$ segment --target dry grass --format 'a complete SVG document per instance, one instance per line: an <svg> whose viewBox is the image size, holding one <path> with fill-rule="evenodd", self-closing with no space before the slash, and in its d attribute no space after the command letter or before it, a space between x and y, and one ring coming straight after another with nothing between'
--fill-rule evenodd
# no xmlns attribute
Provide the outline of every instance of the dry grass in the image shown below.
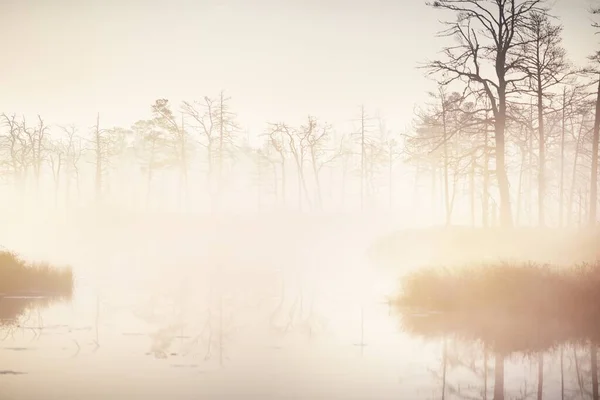
<svg viewBox="0 0 600 400"><path fill-rule="evenodd" d="M53 266L47 263L32 263L24 260L14 253L5 251L0 252L0 293L5 294L17 294L24 295L37 294L67 296L71 296L73 291L74 283L74 277L71 267L60 267Z"/></svg>
<svg viewBox="0 0 600 400"><path fill-rule="evenodd" d="M394 301L401 314L404 329L416 334L428 337L437 337L450 334L471 340L480 340L496 350L509 353L515 351L523 352L547 349L566 341L600 341L600 263L582 265L570 268L556 268L525 263L521 264L494 264L456 268L430 268L418 270L406 276L402 282L402 292Z"/></svg>
<svg viewBox="0 0 600 400"><path fill-rule="evenodd" d="M507 315L560 317L558 316L595 312L600 312L600 264L586 264L571 268L555 268L547 265L498 263L496 264L475 265L453 268L426 268L417 270L405 276L402 282L402 291L395 301L397 305L430 311L440 312L499 313Z"/></svg>

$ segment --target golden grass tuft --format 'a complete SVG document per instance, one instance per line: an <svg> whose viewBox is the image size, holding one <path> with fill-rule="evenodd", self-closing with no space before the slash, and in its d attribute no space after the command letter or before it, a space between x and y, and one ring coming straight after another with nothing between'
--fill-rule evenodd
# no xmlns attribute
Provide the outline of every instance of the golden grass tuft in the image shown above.
<svg viewBox="0 0 600 400"><path fill-rule="evenodd" d="M470 340L480 340L498 351L509 353L515 351L526 352L547 349L563 342L600 341L600 263L579 265L571 268L559 268L528 263L515 264L500 263L452 268L428 268L417 270L407 275L402 281L402 292L393 301L400 313L404 329L412 333L428 337L438 337L450 334Z"/></svg>
<svg viewBox="0 0 600 400"><path fill-rule="evenodd" d="M397 305L435 312L494 312L511 315L553 316L594 311L600 311L600 264L584 264L569 268L559 268L529 263L497 263L495 264L471 265L452 268L425 268L414 271L405 276L402 282L402 291L395 301Z"/></svg>
<svg viewBox="0 0 600 400"><path fill-rule="evenodd" d="M7 251L0 251L0 294L11 295L40 295L38 294L53 296L71 296L74 288L74 276L71 267L57 267L45 262L34 263L25 261L15 253Z"/></svg>

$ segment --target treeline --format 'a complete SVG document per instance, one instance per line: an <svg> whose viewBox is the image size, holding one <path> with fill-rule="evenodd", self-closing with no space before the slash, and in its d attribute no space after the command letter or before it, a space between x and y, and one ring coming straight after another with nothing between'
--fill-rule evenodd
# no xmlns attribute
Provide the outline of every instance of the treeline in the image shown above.
<svg viewBox="0 0 600 400"><path fill-rule="evenodd" d="M439 199L443 206L446 223L450 224L457 200L469 204L471 224L511 226L515 224L565 226L577 223L595 225L597 220L598 138L600 99L598 89L598 54L590 56L590 65L577 66L570 62L562 42L563 29L547 3L542 0L441 0L428 3L432 8L454 13L455 19L446 22L440 34L447 44L440 59L428 62L423 67L436 81L438 88L431 96L431 103L418 112L414 130L407 142L407 148L421 178L430 177L431 197Z"/></svg>
<svg viewBox="0 0 600 400"><path fill-rule="evenodd" d="M397 141L386 131L382 119L377 127L363 107L357 114L357 130L339 135L331 125L310 115L296 127L283 122L269 123L254 143L240 125L230 104L231 99L222 92L217 97L173 105L166 99L158 99L149 108L149 117L138 121L128 128L103 126L100 113L91 129L81 129L75 126L48 126L40 115L35 122L14 114L1 114L0 160L5 186L10 188L18 204L28 199L38 202L53 203L55 207L70 207L85 204L115 205L135 208L226 211L240 206L257 210L273 208L306 211L362 209L393 205L392 192L382 194L382 188L393 189L393 167L398 158ZM380 204L374 204L378 195Z"/></svg>
<svg viewBox="0 0 600 400"><path fill-rule="evenodd" d="M371 116L364 107L348 116L353 117L354 128L341 131L312 115L296 126L283 122L266 123L263 130L250 136L239 121L226 94L175 104L160 98L151 105L147 117L126 128L104 126L100 113L91 129L72 126L48 126L40 116L34 122L15 114L2 114L0 133L0 166L4 183L18 199L39 199L40 194L54 193L48 201L58 207L100 202L134 208L225 211L242 206L256 210L277 208L306 211L337 210L387 210L437 223L494 226L530 225L549 226L594 225L597 220L598 147L600 122L599 54L591 55L588 65L573 65L562 44L562 26L544 0L438 0L428 5L454 15L443 26L439 41L444 45L441 58L423 64L424 72L435 79L437 88L430 95L431 101L418 110L410 132L389 131L383 119Z"/></svg>

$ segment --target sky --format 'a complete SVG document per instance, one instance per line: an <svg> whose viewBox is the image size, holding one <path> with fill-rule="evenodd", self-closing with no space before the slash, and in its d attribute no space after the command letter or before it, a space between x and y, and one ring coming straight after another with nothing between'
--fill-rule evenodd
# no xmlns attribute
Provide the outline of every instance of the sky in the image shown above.
<svg viewBox="0 0 600 400"><path fill-rule="evenodd" d="M418 68L419 64L435 57L446 41L434 35L441 27L442 14L426 6L424 0L158 0L0 0L0 112L23 114L32 118L39 113L51 124L76 124L85 129L93 125L98 111L104 125L128 126L137 120L150 117L150 105L158 98L166 98L177 105L183 100L201 100L225 90L241 123L254 135L264 130L266 122L298 123L309 114L343 127L358 117L361 103L374 115L378 114L386 119L388 128L397 131L404 130L410 124L415 106L426 101L426 93L433 85ZM587 11L591 0L555 0L553 12L564 23L564 42L571 58L580 64L598 45Z"/></svg>

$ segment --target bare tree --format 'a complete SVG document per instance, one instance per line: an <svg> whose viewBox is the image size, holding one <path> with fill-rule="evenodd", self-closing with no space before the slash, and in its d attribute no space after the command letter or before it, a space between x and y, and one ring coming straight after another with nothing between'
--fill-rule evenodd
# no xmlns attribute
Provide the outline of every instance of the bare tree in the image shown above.
<svg viewBox="0 0 600 400"><path fill-rule="evenodd" d="M223 194L224 180L224 162L227 156L231 161L234 157L234 146L235 134L239 132L239 126L236 121L237 115L231 110L229 102L232 97L225 97L224 91L221 91L219 96L214 118L215 124L218 134L218 189L217 194L219 198L219 203Z"/></svg>
<svg viewBox="0 0 600 400"><path fill-rule="evenodd" d="M80 195L80 173L79 164L84 152L84 148L82 144L82 138L77 135L77 130L75 126L71 125L70 127L61 127L66 136L66 149L65 171L66 187L65 200L68 207L70 203L71 184L73 177L75 180L78 199Z"/></svg>
<svg viewBox="0 0 600 400"><path fill-rule="evenodd" d="M281 172L281 194L282 206L285 207L286 205L286 155L285 139L282 137L283 133L280 128L280 124L270 124L267 134L270 147L272 147L278 155Z"/></svg>
<svg viewBox="0 0 600 400"><path fill-rule="evenodd" d="M156 125L165 130L169 140L165 144L171 147L175 159L173 160L179 167L180 182L179 185L179 203L181 206L181 199L183 194L187 202L188 192L188 160L189 146L183 120L180 127L178 124L167 99L158 99L152 106L152 112Z"/></svg>
<svg viewBox="0 0 600 400"><path fill-rule="evenodd" d="M43 119L38 114L38 124L34 127L28 127L26 123L26 119L23 117L21 128L25 136L25 141L29 149L28 153L30 158L30 164L33 169L36 192L39 188L42 166L47 154L47 149L46 142L49 131L49 127L45 124Z"/></svg>
<svg viewBox="0 0 600 400"><path fill-rule="evenodd" d="M547 149L546 140L547 133L544 128L545 118L545 106L544 101L552 95L551 89L565 81L569 74L569 65L566 59L565 51L562 47L562 26L553 24L546 13L533 12L528 19L528 23L525 27L524 34L525 40L522 47L522 67L528 78L527 90L535 97L537 112L539 155L538 186L538 222L540 226L545 226L546 167L546 153Z"/></svg>
<svg viewBox="0 0 600 400"><path fill-rule="evenodd" d="M412 136L408 137L406 144L406 151L411 156L408 161L415 162L426 160L431 165L432 185L432 198L437 198L435 182L439 171L441 175L441 192L446 224L450 226L458 189L458 183L466 175L470 175L472 215L474 213L475 179L475 168L481 152L486 152L485 146L478 142L478 136L482 130L482 115L485 111L477 106L476 102L468 100L464 93L453 92L448 95L445 91L445 87L441 86L438 93L429 93L434 102L426 110L418 110L415 131Z"/></svg>
<svg viewBox="0 0 600 400"><path fill-rule="evenodd" d="M442 84L448 85L457 80L461 80L474 90L480 90L490 103L494 117L494 128L496 175L499 188L502 226L509 227L513 225L510 201L510 189L505 158L506 144L507 97L518 90L517 85L528 77L519 71L522 60L517 51L526 41L524 37L524 29L534 12L543 14L542 0L437 0L427 4L435 8L453 11L458 15L456 21L448 23L449 28L441 32L441 36L458 38L458 45L444 48L445 60L437 60L429 63L427 67L431 73L442 75ZM495 78L485 77L485 71L488 66L492 67L495 73Z"/></svg>
<svg viewBox="0 0 600 400"><path fill-rule="evenodd" d="M96 201L100 201L102 197L102 181L104 164L107 160L107 146L105 134L106 131L100 128L100 115L98 112L96 120L96 123L93 129L93 142L95 157L95 197Z"/></svg>
<svg viewBox="0 0 600 400"><path fill-rule="evenodd" d="M214 182L214 171L215 149L217 144L218 136L216 132L215 113L215 108L211 99L205 96L203 104L197 101L192 103L188 102L184 102L182 108L184 114L192 118L192 127L194 127L200 136L197 142L206 149L207 170L206 171L206 185L211 197L212 206L215 207Z"/></svg>
<svg viewBox="0 0 600 400"><path fill-rule="evenodd" d="M60 139L51 141L49 148L49 154L48 159L51 169L53 175L54 185L54 206L57 207L58 205L58 197L60 186L60 177L61 171L63 164L65 158L66 148L64 141Z"/></svg>
<svg viewBox="0 0 600 400"><path fill-rule="evenodd" d="M316 205L318 209L323 209L323 198L321 181L320 177L322 168L336 160L340 154L341 150L329 148L327 147L329 143L332 128L330 124L324 123L320 124L315 118L309 116L309 126L312 126L307 135L307 144L311 161L311 164L316 186Z"/></svg>
<svg viewBox="0 0 600 400"><path fill-rule="evenodd" d="M304 166L308 150L308 138L315 126L315 121L309 118L308 124L302 126L297 130L284 123L278 123L273 125L273 137L279 136L276 146L282 145L282 149L286 149L292 156L296 166L298 206L299 210L303 210L303 198L305 198L311 209L312 205L308 192L304 171ZM281 153L283 161L283 153Z"/></svg>
<svg viewBox="0 0 600 400"><path fill-rule="evenodd" d="M8 130L6 135L2 135L3 148L8 152L10 166L13 176L13 181L15 188L22 189L29 163L29 156L31 149L27 144L25 135L21 125L17 120L15 114L10 115L2 114L1 117L3 124Z"/></svg>
<svg viewBox="0 0 600 400"><path fill-rule="evenodd" d="M346 196L346 187L348 179L348 173L351 167L353 156L352 139L351 141L350 135L346 134L345 135L341 135L339 139L340 143L339 148L340 148L341 170L340 201L341 208L345 206Z"/></svg>
<svg viewBox="0 0 600 400"><path fill-rule="evenodd" d="M597 207L598 197L597 193L598 189L598 154L600 138L600 71L596 71L596 75L599 77L595 112L595 117L593 133L593 140L590 184L591 182L590 195L589 224L595 227L597 220ZM590 57L595 63L600 63L600 52L597 52L594 56ZM591 12L594 16L600 14L600 7L595 7L591 9ZM600 30L600 25L597 23L593 23L593 27Z"/></svg>
<svg viewBox="0 0 600 400"><path fill-rule="evenodd" d="M372 118L367 113L364 105L360 105L360 115L357 121L359 124L358 130L352 134L358 138L358 143L360 150L360 170L359 174L360 178L360 203L361 211L364 210L365 200L367 187L368 157L367 152L368 152L367 148L371 142L370 134Z"/></svg>
<svg viewBox="0 0 600 400"><path fill-rule="evenodd" d="M86 151L92 153L93 157L94 173L95 177L94 184L96 202L101 202L107 188L108 180L107 174L115 157L124 151L125 143L125 137L129 134L127 130L119 127L115 127L108 129L100 128L100 115L98 112L95 125L91 129L91 139L87 139Z"/></svg>
<svg viewBox="0 0 600 400"><path fill-rule="evenodd" d="M145 205L149 208L152 189L152 182L157 171L168 166L172 165L172 157L168 150L168 139L167 134L156 125L155 121L149 120L140 120L134 124L133 130L136 135L136 148L137 154L142 164L142 170L146 176L146 196Z"/></svg>

